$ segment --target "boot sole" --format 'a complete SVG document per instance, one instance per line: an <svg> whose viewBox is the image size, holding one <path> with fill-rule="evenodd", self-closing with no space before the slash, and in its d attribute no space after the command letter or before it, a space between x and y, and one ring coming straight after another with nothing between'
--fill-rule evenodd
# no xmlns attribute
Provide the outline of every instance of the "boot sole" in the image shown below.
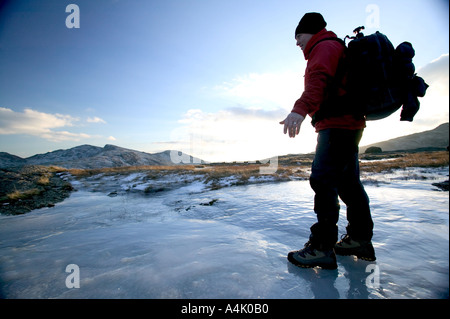
<svg viewBox="0 0 450 319"><path fill-rule="evenodd" d="M337 269L337 263L335 264L315 263L317 264L305 264L301 263L294 258L293 259L293 254L289 253L287 257L288 261L292 263L294 265L303 268L309 268L320 267L320 268L329 270L333 270Z"/></svg>
<svg viewBox="0 0 450 319"><path fill-rule="evenodd" d="M335 247L335 249L334 249L336 254L342 256L355 256L360 259L367 261L375 261L376 259L376 258L373 254L373 256L354 250L348 249L340 249Z"/></svg>

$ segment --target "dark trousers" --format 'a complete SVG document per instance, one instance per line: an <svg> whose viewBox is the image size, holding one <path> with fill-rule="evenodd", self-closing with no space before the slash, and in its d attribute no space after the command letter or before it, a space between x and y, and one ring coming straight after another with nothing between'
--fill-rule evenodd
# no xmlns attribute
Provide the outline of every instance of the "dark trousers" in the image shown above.
<svg viewBox="0 0 450 319"><path fill-rule="evenodd" d="M347 205L347 217L348 223L347 232L353 239L362 240L371 240L373 227L369 204L369 199L360 180L360 176L358 156L358 146L364 130L325 129L319 132L317 145L310 178L310 184L315 193L314 202L314 210L317 215L317 222L311 228L311 243L319 249L332 249L338 238L338 224L340 206L338 196Z"/></svg>

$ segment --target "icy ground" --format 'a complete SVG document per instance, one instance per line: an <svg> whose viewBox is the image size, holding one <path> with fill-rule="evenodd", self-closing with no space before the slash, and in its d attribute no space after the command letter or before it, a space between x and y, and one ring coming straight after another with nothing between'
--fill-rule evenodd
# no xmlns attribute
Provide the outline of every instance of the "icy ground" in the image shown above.
<svg viewBox="0 0 450 319"><path fill-rule="evenodd" d="M366 189L370 197L375 225L373 241L377 256L377 262L369 262L338 256L338 269L334 271L318 269L301 269L291 265L286 258L288 252L302 247L309 235L309 227L315 220L312 204L313 194L307 181L296 181L225 187L218 190L208 190L201 181L194 180L177 189L152 193L126 192L111 196L110 189L111 178L100 179L105 186L103 191L93 191L86 182L76 184L77 191L68 199L52 208L43 208L24 215L12 216L0 216L0 297L8 298L449 298L449 194L438 190L430 184L448 179L448 168L442 169L412 169L391 174L364 176ZM345 229L345 207L342 203L340 226L341 235ZM140 176L129 176L119 181L123 187ZM140 189L139 182L132 187Z"/></svg>

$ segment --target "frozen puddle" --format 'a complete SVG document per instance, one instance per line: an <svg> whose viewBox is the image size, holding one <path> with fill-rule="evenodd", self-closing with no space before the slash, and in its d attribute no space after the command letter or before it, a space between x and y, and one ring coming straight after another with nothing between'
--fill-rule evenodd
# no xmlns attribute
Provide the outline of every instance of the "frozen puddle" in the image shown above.
<svg viewBox="0 0 450 319"><path fill-rule="evenodd" d="M213 191L206 191L195 181L189 186L170 191L143 195L133 193L111 197L104 192L92 192L82 188L68 199L52 208L39 209L25 215L0 217L0 295L4 298L289 298L449 298L449 193L436 191L431 180L418 179L407 180L383 177L383 183L365 185L370 197L375 225L373 240L378 260L372 263L338 256L338 269L334 271L315 269L299 269L285 260L288 251L301 248L309 236L309 228L316 218L312 210L313 194L307 181L297 181L228 187ZM345 206L341 205L340 234L345 230ZM438 178L445 179L449 169L433 171ZM71 268L66 272L67 265L77 265L80 276ZM135 181L138 176L132 176L129 181ZM80 288L69 288L77 283Z"/></svg>

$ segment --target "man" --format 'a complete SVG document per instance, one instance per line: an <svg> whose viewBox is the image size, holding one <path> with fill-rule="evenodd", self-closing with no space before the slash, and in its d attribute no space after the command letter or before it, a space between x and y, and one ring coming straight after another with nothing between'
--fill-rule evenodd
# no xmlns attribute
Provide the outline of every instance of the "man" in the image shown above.
<svg viewBox="0 0 450 319"><path fill-rule="evenodd" d="M314 202L314 210L317 216L317 222L312 226L309 240L301 250L289 252L288 260L299 267L312 267L319 266L326 269L337 269L335 252L340 255L353 255L366 260L375 260L375 253L371 242L373 225L369 204L369 199L360 180L358 156L358 147L365 125L365 118L355 114L339 113L339 108L344 108L340 98L344 96L345 72L342 71L342 61L345 57L345 47L342 43L328 38L337 38L336 34L326 29L326 22L320 13L306 13L300 21L295 31L295 38L307 61L304 83L304 92L296 102L290 114L280 124L284 125L284 133L293 138L299 134L301 125L307 115L313 117L313 124L318 135L317 145L310 178L310 184L315 193ZM339 196L347 207L347 234L338 242Z"/></svg>

